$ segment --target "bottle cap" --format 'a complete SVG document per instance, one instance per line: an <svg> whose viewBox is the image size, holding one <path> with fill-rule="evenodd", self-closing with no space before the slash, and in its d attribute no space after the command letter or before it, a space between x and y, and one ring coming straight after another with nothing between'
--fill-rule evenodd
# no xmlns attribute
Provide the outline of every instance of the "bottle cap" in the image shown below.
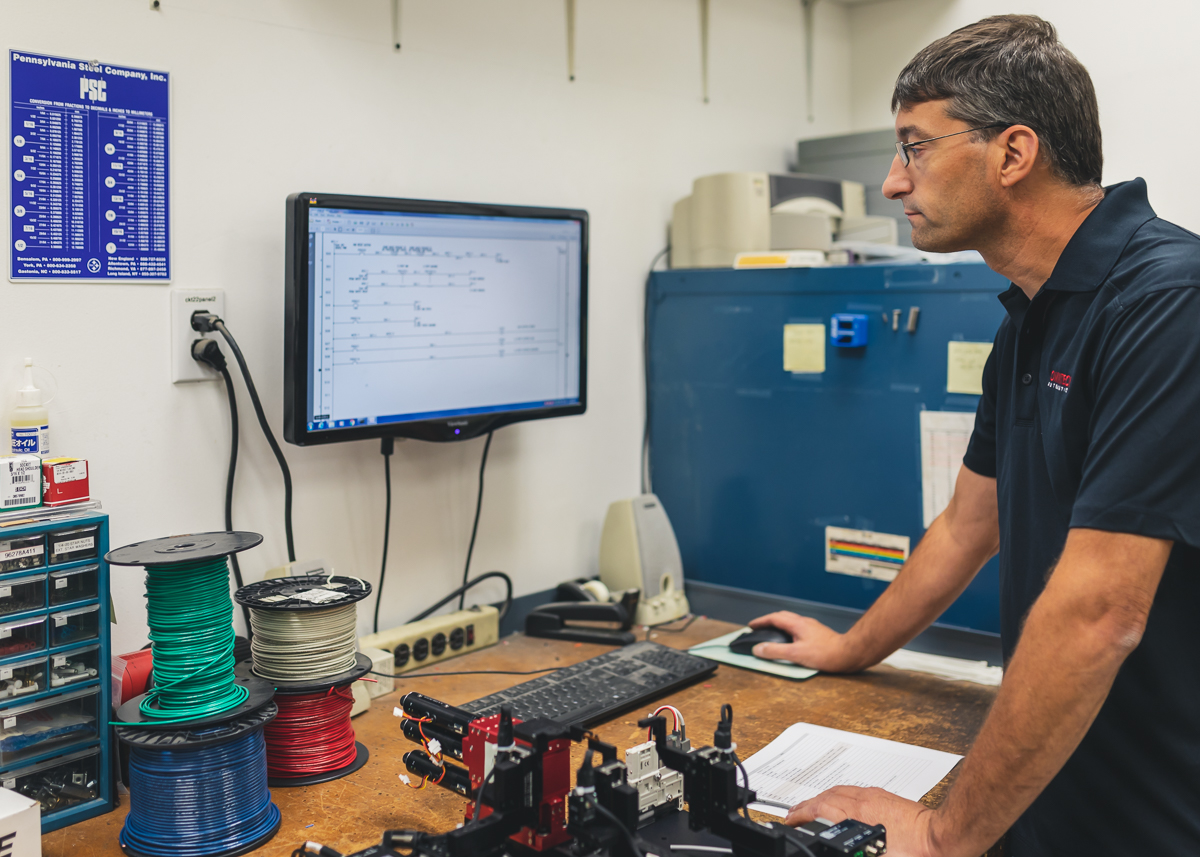
<svg viewBox="0 0 1200 857"><path fill-rule="evenodd" d="M33 360L29 357L24 358L25 374L25 386L18 389L19 401L19 405L24 407L29 406L37 407L42 405L42 397L41 390L34 385L33 376Z"/></svg>

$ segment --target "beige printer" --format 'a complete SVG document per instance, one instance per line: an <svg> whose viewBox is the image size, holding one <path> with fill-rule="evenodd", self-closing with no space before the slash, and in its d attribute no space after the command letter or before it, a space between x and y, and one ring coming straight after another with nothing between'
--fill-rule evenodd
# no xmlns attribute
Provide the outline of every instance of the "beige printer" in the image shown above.
<svg viewBox="0 0 1200 857"><path fill-rule="evenodd" d="M739 253L785 250L830 251L834 237L870 228L877 232L888 225L874 222L891 218L866 217L863 184L802 174L771 174L763 172L730 172L696 178L692 195L675 203L670 232L671 268L726 267L733 265ZM893 235L871 236L875 240L890 238L895 244L893 220Z"/></svg>

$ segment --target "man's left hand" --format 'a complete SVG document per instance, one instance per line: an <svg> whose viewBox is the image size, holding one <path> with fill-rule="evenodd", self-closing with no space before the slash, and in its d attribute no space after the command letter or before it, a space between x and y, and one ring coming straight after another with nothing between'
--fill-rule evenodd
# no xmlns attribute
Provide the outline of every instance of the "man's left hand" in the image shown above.
<svg viewBox="0 0 1200 857"><path fill-rule="evenodd" d="M793 827L819 818L835 822L851 818L867 824L881 824L886 828L887 852L890 857L936 857L939 853L934 844L931 827L937 812L921 804L905 799L880 788L864 788L849 786L839 786L830 789L811 799L792 807L784 822Z"/></svg>

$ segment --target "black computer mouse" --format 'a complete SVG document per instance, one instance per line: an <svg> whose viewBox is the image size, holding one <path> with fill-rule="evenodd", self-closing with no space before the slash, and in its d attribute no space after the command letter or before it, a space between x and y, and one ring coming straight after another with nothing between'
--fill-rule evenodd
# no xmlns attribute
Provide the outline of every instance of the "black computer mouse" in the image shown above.
<svg viewBox="0 0 1200 857"><path fill-rule="evenodd" d="M784 631L775 627L767 626L745 632L730 642L729 647L732 652L739 654L752 655L754 647L760 643L790 643L794 640L791 635Z"/></svg>

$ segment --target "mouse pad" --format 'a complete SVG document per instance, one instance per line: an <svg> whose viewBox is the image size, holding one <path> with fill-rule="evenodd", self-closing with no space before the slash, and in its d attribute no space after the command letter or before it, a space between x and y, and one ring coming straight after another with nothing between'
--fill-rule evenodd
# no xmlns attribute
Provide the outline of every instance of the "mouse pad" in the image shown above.
<svg viewBox="0 0 1200 857"><path fill-rule="evenodd" d="M750 629L745 627L688 648L688 652L712 660L746 669L757 671L795 680L803 680L817 674L818 670L802 667L789 662L760 659L752 655L743 655L732 652L728 647L730 642Z"/></svg>

